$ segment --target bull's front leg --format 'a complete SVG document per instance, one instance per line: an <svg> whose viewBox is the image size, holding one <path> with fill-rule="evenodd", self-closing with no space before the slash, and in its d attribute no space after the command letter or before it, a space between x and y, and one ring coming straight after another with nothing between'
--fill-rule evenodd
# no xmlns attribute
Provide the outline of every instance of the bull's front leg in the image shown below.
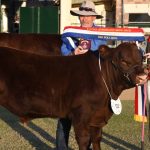
<svg viewBox="0 0 150 150"><path fill-rule="evenodd" d="M89 145L90 141L90 134L89 125L86 124L88 124L86 120L85 122L85 116L83 119L82 115L83 117L83 113L79 116L81 117L76 116L72 118L72 122L74 129L75 135L79 148L79 150L88 150Z"/></svg>
<svg viewBox="0 0 150 150"><path fill-rule="evenodd" d="M75 133L75 135L79 148L79 150L88 150L88 148L90 141L90 137L89 130L82 125L84 124L80 125L82 124L73 124Z"/></svg>
<svg viewBox="0 0 150 150"><path fill-rule="evenodd" d="M102 129L98 127L91 127L90 130L91 140L93 148L93 150L101 150L100 146L100 142L102 138Z"/></svg>

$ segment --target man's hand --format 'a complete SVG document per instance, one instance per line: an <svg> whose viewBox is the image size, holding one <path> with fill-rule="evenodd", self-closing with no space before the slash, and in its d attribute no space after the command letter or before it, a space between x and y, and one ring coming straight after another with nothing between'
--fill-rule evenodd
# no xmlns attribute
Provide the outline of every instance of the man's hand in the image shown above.
<svg viewBox="0 0 150 150"><path fill-rule="evenodd" d="M148 58L150 58L150 53L146 53L144 56Z"/></svg>
<svg viewBox="0 0 150 150"><path fill-rule="evenodd" d="M147 74L141 74L143 75L139 75L136 77L136 81L139 82L137 83L141 85L142 84L146 83L148 78Z"/></svg>
<svg viewBox="0 0 150 150"><path fill-rule="evenodd" d="M77 55L86 53L88 50L89 49L84 49L80 46L79 46L74 50L74 54Z"/></svg>

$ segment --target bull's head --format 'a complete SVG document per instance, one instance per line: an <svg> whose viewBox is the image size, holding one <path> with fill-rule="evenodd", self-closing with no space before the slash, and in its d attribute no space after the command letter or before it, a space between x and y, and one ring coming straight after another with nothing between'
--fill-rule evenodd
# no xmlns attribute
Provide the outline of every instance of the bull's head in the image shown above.
<svg viewBox="0 0 150 150"><path fill-rule="evenodd" d="M127 83L131 85L139 84L140 80L139 76L144 74L144 69L142 65L142 55L135 43L122 43L116 48L109 48L106 46L104 46L100 47L100 51L102 58L110 57L111 61L114 66L120 73L121 76L122 74L122 79ZM145 77L146 79L146 74Z"/></svg>

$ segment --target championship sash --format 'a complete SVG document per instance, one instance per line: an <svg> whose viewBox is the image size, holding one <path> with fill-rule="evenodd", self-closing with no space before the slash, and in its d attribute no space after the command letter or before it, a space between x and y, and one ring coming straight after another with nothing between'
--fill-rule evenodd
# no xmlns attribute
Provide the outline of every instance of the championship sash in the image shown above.
<svg viewBox="0 0 150 150"><path fill-rule="evenodd" d="M144 35L144 31L140 28L113 28L105 27L107 28L95 27L82 27L70 26L66 26L64 29L62 36L62 40L67 37L79 38L88 39L92 39L109 40L113 40L130 41L144 41L145 39Z"/></svg>
<svg viewBox="0 0 150 150"><path fill-rule="evenodd" d="M129 41L145 41L144 32L142 29L138 28L111 28L105 27L107 28L95 27L82 27L70 26L66 26L64 29L62 36L62 42L66 44L68 49L73 50L78 46L75 44L73 39L79 39L77 38L88 40L94 40L92 39L101 40L112 40Z"/></svg>

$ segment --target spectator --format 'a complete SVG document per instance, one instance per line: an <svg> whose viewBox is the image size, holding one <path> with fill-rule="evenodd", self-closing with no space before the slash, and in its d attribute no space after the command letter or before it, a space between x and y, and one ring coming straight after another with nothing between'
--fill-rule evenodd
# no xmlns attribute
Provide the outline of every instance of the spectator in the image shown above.
<svg viewBox="0 0 150 150"><path fill-rule="evenodd" d="M148 53L149 52L150 54L150 34L147 39L147 45L146 52Z"/></svg>

